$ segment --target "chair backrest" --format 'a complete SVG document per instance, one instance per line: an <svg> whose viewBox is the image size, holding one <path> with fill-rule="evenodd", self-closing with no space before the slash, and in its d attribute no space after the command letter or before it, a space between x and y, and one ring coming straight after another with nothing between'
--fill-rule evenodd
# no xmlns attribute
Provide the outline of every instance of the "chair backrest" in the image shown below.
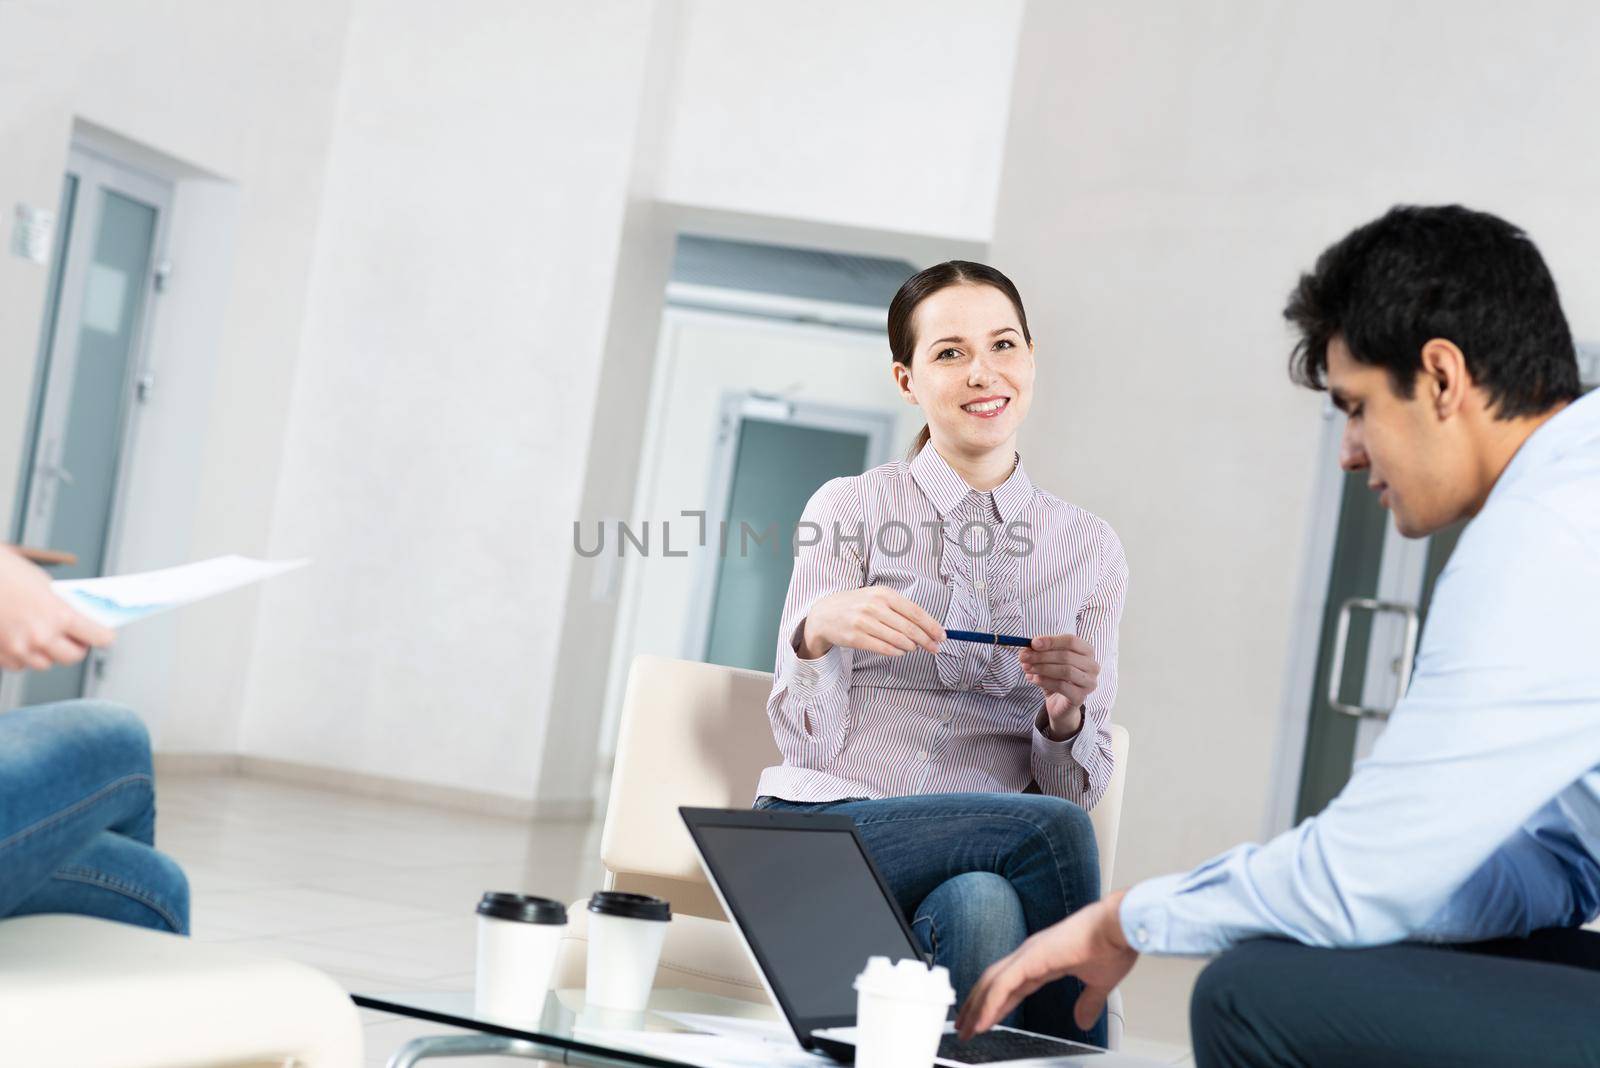
<svg viewBox="0 0 1600 1068"><path fill-rule="evenodd" d="M746 807L752 803L761 770L782 762L764 709L772 687L771 674L654 656L637 656L631 665L619 730L616 758L601 844L601 858L610 888L653 893L671 900L675 911L719 919L725 918L700 868L694 847L677 811L679 806Z"/></svg>
<svg viewBox="0 0 1600 1068"><path fill-rule="evenodd" d="M1130 738L1128 731L1120 725L1113 724L1109 727L1114 757L1114 770L1105 792L1098 803L1089 813L1095 832L1100 861L1102 893L1108 893L1115 887L1113 877L1125 783L1129 758Z"/></svg>
<svg viewBox="0 0 1600 1068"><path fill-rule="evenodd" d="M637 656L631 665L620 725L609 800L601 842L601 858L608 888L655 894L669 899L677 912L720 919L725 917L702 873L693 845L676 810L679 806L742 807L752 804L760 771L781 761L764 708L773 684L769 673L652 656ZM1090 813L1100 851L1103 888L1110 889L1130 741L1126 729L1113 725L1111 732L1116 761L1114 775L1102 800Z"/></svg>

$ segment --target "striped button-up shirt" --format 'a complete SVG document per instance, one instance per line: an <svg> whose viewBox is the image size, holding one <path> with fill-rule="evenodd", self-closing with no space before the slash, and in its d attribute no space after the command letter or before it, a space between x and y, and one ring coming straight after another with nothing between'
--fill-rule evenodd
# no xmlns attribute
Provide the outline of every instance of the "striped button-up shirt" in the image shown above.
<svg viewBox="0 0 1600 1068"><path fill-rule="evenodd" d="M897 461L822 485L808 504L795 541L799 547L781 623L775 678L767 709L784 764L764 770L757 792L800 802L952 792L1019 792L1034 780L1042 791L1091 808L1102 795L1114 769L1108 724L1117 689L1117 643L1128 570L1119 540L1107 522L1032 485L1019 460L1009 478L991 492L974 491L929 444L910 462ZM1014 648L946 640L936 655L919 648L896 658L836 645L819 659L803 660L796 649L799 630L814 603L827 594L877 584L898 590L950 628L1029 636L1077 634L1092 644L1100 669L1097 686L1084 704L1084 727L1069 741L1051 740L1037 728L1045 692L1025 679Z"/></svg>

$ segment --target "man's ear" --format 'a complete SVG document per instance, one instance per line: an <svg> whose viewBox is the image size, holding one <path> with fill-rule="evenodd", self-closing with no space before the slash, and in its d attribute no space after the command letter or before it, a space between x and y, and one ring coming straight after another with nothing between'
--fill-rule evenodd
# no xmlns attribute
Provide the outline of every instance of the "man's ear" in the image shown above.
<svg viewBox="0 0 1600 1068"><path fill-rule="evenodd" d="M1429 391L1427 398L1432 404L1438 418L1442 421L1457 415L1468 399L1474 385L1467 367L1464 355L1456 344L1446 339L1434 338L1425 343L1421 351L1421 369L1419 387Z"/></svg>
<svg viewBox="0 0 1600 1068"><path fill-rule="evenodd" d="M905 401L910 404L915 405L919 403L915 395L909 368L899 361L895 361L890 364L892 374L896 387Z"/></svg>

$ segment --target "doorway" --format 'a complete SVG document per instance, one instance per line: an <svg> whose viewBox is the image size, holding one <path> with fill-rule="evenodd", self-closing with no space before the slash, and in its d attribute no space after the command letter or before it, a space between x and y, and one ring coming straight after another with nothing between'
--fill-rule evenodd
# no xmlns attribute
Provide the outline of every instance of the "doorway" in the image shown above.
<svg viewBox="0 0 1600 1068"><path fill-rule="evenodd" d="M1409 685L1415 651L1437 581L1453 551L1466 522L1456 523L1427 538L1411 539L1401 536L1367 484L1367 472L1359 471L1342 474L1337 527L1320 630L1315 673L1308 700L1309 719L1294 820L1299 821L1322 810L1345 787L1356 761L1369 754L1388 716Z"/></svg>
<svg viewBox="0 0 1600 1068"><path fill-rule="evenodd" d="M688 629L687 659L769 672L773 671L779 623L794 566L793 537L807 502L823 483L840 476L855 475L887 461L895 428L893 412L791 402L757 395L730 393L724 399L718 424L708 521L714 531L727 530L725 544L719 535L719 551L704 558L708 576L698 584L694 623Z"/></svg>
<svg viewBox="0 0 1600 1068"><path fill-rule="evenodd" d="M151 328L154 298L165 276L163 255L172 202L172 185L77 144L70 153L58 217L60 223L44 318L12 537L15 542L71 552L77 562L54 569L55 579L96 577L113 565L125 478L136 433L138 409L151 388L146 340ZM0 707L62 700L90 694L103 661L96 653L83 663L10 679Z"/></svg>

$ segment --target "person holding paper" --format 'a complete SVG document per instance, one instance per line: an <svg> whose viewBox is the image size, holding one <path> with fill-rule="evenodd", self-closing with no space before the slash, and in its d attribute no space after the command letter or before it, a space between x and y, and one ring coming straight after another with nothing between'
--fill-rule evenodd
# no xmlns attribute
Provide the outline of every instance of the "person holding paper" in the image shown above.
<svg viewBox="0 0 1600 1068"><path fill-rule="evenodd" d="M115 638L111 629L85 617L53 593L48 576L11 547L0 546L0 671L44 670L56 665L81 663L90 648L108 645Z"/></svg>
<svg viewBox="0 0 1600 1068"><path fill-rule="evenodd" d="M985 966L1043 928L1100 897L1098 853L1087 811L1101 798L1114 768L1108 722L1117 689L1117 634L1128 574L1121 544L1107 522L1034 486L1015 447L1034 392L1035 349L1020 296L1007 276L986 265L953 260L913 275L898 292L887 313L894 379L905 400L925 409L927 422L910 458L824 484L806 507L783 617L769 715L784 762L761 775L757 807L828 811L852 816L918 936L964 994ZM1073 1023L1069 1011L1078 989L1070 980L1041 990L1023 1007L1021 1021L1031 1029L1104 1044L1104 1018ZM1019 648L953 639L958 630L1030 638Z"/></svg>
<svg viewBox="0 0 1600 1068"><path fill-rule="evenodd" d="M0 916L39 913L77 913L187 934L190 893L185 875L175 861L154 849L154 788L149 737L144 725L132 711L105 702L77 700L0 712ZM90 649L111 643L113 632L76 612L53 592L47 576L8 547L0 546L0 670L38 670L81 661Z"/></svg>
<svg viewBox="0 0 1600 1068"><path fill-rule="evenodd" d="M1301 334L1292 367L1299 383L1326 389L1346 418L1341 458L1345 471L1362 471L1403 535L1418 538L1470 517L1435 590L1411 684L1346 787L1320 814L1264 844L1242 844L1185 873L1149 879L1035 936L984 975L960 1014L964 1034L987 1029L1035 986L1073 974L1086 984L1078 1019L1090 1018L1143 954L1220 955L1200 976L1190 1006L1197 1065L1571 1065L1600 1064L1600 933L1579 929L1600 913L1600 392L1582 395L1573 340L1550 272L1527 234L1493 215L1452 207L1398 207L1333 244L1301 279L1284 314Z"/></svg>

